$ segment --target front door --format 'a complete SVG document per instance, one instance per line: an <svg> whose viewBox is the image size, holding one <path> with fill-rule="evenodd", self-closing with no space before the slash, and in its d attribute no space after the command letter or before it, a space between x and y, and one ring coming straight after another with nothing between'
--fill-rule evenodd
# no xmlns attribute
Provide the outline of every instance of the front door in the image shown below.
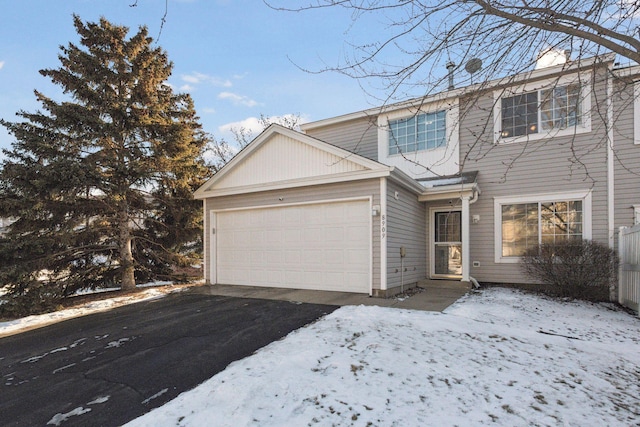
<svg viewBox="0 0 640 427"><path fill-rule="evenodd" d="M433 214L433 232L432 261L431 272L433 277L444 278L460 278L462 275L462 242L461 211L457 210L450 210L448 211L435 211Z"/></svg>

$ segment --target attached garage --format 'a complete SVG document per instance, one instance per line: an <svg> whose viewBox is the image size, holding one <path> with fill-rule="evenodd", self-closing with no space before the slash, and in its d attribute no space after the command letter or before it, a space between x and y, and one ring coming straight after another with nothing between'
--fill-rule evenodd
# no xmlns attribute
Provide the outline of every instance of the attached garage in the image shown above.
<svg viewBox="0 0 640 427"><path fill-rule="evenodd" d="M386 289L386 226L382 194L386 194L386 180L393 172L392 168L349 152L298 132L272 124L195 192L194 197L203 200L204 220L204 267L206 283L211 284L289 288L363 293L374 295Z"/></svg>
<svg viewBox="0 0 640 427"><path fill-rule="evenodd" d="M212 269L211 275L215 283L237 285L267 286L302 289L329 290L363 293L371 293L371 201L367 199L341 200L260 208L252 208L211 212L210 220L214 231L211 240Z"/></svg>

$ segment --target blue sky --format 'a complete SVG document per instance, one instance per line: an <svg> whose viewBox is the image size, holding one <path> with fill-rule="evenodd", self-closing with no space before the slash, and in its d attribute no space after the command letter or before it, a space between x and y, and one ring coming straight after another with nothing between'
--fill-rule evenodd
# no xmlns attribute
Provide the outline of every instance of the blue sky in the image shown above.
<svg viewBox="0 0 640 427"><path fill-rule="evenodd" d="M227 128L233 123L248 123L262 114L271 117L297 113L306 121L313 121L368 108L378 103L366 95L356 80L336 73L310 74L299 69L318 70L338 63L350 49L346 42L364 40L368 37L365 25L346 33L351 21L349 13L340 8L296 13L271 10L260 0L169 0L167 17L158 44L165 49L174 64L174 70L169 82L178 91L191 93L205 131L220 139L233 140ZM131 35L142 25L146 25L152 38L157 39L165 9L165 0L138 0L136 7L129 7L135 0L33 0L11 1L5 0L0 18L0 117L8 121L17 120L15 113L19 110L34 112L40 107L32 92L36 89L57 100L62 100L61 91L38 73L39 69L59 67L59 46L79 41L72 24L72 14L76 13L85 21L97 21L102 15L112 23L129 26ZM0 127L0 148L9 148L13 138Z"/></svg>

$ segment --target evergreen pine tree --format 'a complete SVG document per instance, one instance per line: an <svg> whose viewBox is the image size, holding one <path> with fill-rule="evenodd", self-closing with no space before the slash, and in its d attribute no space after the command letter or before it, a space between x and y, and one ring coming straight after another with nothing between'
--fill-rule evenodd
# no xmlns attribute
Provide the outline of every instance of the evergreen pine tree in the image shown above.
<svg viewBox="0 0 640 427"><path fill-rule="evenodd" d="M137 281L171 277L175 266L189 264L201 238L201 204L191 198L192 193L207 177L208 171L202 158L207 139L201 128L189 94L175 94L166 81L172 72L172 65L163 49L154 46L145 27L127 40L128 28L114 25L102 18L99 23L84 23L74 15L74 25L80 37L80 45L61 46L60 68L40 70L41 74L62 87L66 99L58 103L35 90L41 109L34 113L18 112L21 122L0 121L16 139L11 150L6 150L0 173L0 216L16 219L0 242L0 284L9 285L10 294L36 303L45 295L49 298L63 297L79 289L118 283L124 291L134 288Z"/></svg>

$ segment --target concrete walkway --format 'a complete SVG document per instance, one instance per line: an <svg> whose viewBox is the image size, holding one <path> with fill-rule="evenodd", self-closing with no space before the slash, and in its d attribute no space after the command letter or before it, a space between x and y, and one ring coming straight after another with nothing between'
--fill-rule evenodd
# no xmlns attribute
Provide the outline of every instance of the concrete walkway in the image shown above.
<svg viewBox="0 0 640 427"><path fill-rule="evenodd" d="M357 305L376 306L440 312L452 304L469 291L470 287L458 281L439 281L432 280L423 282L419 285L422 290L407 297L374 298L367 295L354 293L327 291L306 290L244 286L214 285L207 285L194 288L194 292L212 295L275 300L342 306L347 305Z"/></svg>

